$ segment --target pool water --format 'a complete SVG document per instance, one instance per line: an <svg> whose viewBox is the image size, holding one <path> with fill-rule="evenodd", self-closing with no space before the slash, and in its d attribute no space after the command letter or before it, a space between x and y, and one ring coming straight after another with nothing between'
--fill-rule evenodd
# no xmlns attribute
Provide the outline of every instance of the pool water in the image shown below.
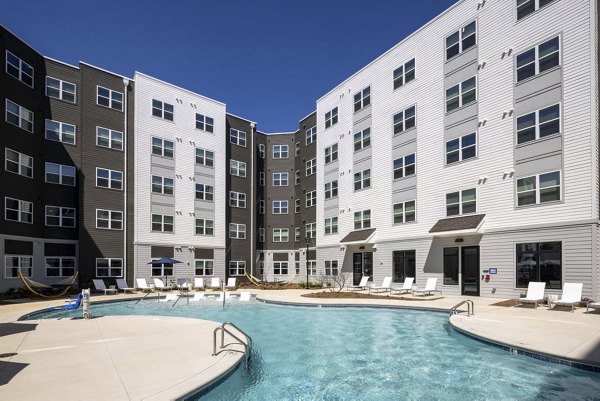
<svg viewBox="0 0 600 401"><path fill-rule="evenodd" d="M249 372L242 366L215 388L190 400L483 400L600 400L600 374L540 361L487 345L456 332L449 324L447 314L420 311L356 308L317 308L269 305L254 301L244 303L233 301L224 309L214 301L186 304L183 300L176 304L145 300L137 304L131 301L92 305L92 315L156 315L190 317L222 322L231 320L254 339L253 360ZM50 318L68 316L65 312L51 312L43 316Z"/></svg>

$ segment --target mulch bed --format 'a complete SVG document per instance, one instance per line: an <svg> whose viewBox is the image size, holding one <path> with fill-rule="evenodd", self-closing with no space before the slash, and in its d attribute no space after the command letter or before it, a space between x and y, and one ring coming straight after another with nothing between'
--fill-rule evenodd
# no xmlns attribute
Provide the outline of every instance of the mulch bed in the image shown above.
<svg viewBox="0 0 600 401"><path fill-rule="evenodd" d="M381 299L395 300L418 301L426 300L427 301L442 299L444 297L421 297L417 298L411 297L369 294L368 293L350 292L338 292L325 291L301 295L302 297L313 298L336 299L342 299L346 298L355 299L376 299L383 300Z"/></svg>

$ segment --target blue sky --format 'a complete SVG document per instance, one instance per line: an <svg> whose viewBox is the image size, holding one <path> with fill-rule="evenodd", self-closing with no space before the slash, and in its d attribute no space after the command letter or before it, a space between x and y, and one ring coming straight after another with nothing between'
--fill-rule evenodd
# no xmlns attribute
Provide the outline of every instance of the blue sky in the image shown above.
<svg viewBox="0 0 600 401"><path fill-rule="evenodd" d="M229 112L257 122L259 130L266 132L296 131L298 120L314 110L316 100L346 78L453 4L456 0L346 0L342 1L316 0L288 1L263 0L229 1L225 0L117 1L110 0L100 1L81 0L51 1L44 0L11 2L0 0L0 22L44 55L74 64L81 60L130 77L136 70L225 103Z"/></svg>

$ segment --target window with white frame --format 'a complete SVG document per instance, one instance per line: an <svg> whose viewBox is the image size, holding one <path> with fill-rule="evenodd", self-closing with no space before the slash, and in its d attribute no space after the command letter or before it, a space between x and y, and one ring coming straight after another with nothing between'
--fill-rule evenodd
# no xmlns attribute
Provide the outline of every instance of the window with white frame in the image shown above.
<svg viewBox="0 0 600 401"><path fill-rule="evenodd" d="M273 274L278 275L288 275L288 262L274 262L273 265Z"/></svg>
<svg viewBox="0 0 600 401"><path fill-rule="evenodd" d="M281 172L277 173L272 173L272 178L273 186L288 186L288 173L286 172Z"/></svg>
<svg viewBox="0 0 600 401"><path fill-rule="evenodd" d="M298 274L299 274L300 270L300 263L299 261L295 261L295 273Z"/></svg>
<svg viewBox="0 0 600 401"><path fill-rule="evenodd" d="M204 259L196 259L195 261L194 259L195 275L198 276L212 276L214 273L214 260Z"/></svg>
<svg viewBox="0 0 600 401"><path fill-rule="evenodd" d="M152 191L153 193L169 195L173 195L174 192L173 187L174 183L172 178L165 177L153 175L152 178Z"/></svg>
<svg viewBox="0 0 600 401"><path fill-rule="evenodd" d="M393 71L393 88L395 89L406 84L411 81L415 79L415 60L414 58L404 64Z"/></svg>
<svg viewBox="0 0 600 401"><path fill-rule="evenodd" d="M12 198L8 197L5 197L5 219L8 220L24 223L31 224L33 223L33 203L26 201Z"/></svg>
<svg viewBox="0 0 600 401"><path fill-rule="evenodd" d="M10 172L24 176L29 178L33 178L33 158L29 156L5 147L5 170Z"/></svg>
<svg viewBox="0 0 600 401"><path fill-rule="evenodd" d="M230 128L230 143L238 145L244 147L246 147L246 132L240 131L233 128Z"/></svg>
<svg viewBox="0 0 600 401"><path fill-rule="evenodd" d="M230 191L229 196L229 205L233 207L241 208L245 208L246 206L246 194L240 192Z"/></svg>
<svg viewBox="0 0 600 401"><path fill-rule="evenodd" d="M152 227L152 231L159 232L173 232L174 228L174 216L168 215L156 214L152 214L151 219Z"/></svg>
<svg viewBox="0 0 600 401"><path fill-rule="evenodd" d="M274 200L276 201L272 201L272 214L288 214L288 201L286 200Z"/></svg>
<svg viewBox="0 0 600 401"><path fill-rule="evenodd" d="M313 158L313 159L306 161L306 176L310 176L311 175L316 174L317 165L316 158Z"/></svg>
<svg viewBox="0 0 600 401"><path fill-rule="evenodd" d="M122 230L123 226L123 212L110 210L96 209L96 228L103 229Z"/></svg>
<svg viewBox="0 0 600 401"><path fill-rule="evenodd" d="M213 133L214 129L214 122L213 118L197 113L196 114L196 128L202 130L212 133Z"/></svg>
<svg viewBox="0 0 600 401"><path fill-rule="evenodd" d="M360 91L354 95L354 112L356 112L370 105L370 86L369 86Z"/></svg>
<svg viewBox="0 0 600 401"><path fill-rule="evenodd" d="M258 267L259 275L263 275L264 273L264 261L259 261L258 263Z"/></svg>
<svg viewBox="0 0 600 401"><path fill-rule="evenodd" d="M195 219L195 231L196 235L213 236L214 234L214 220L208 219Z"/></svg>
<svg viewBox="0 0 600 401"><path fill-rule="evenodd" d="M295 227L295 242L299 242L301 238L301 228L299 227Z"/></svg>
<svg viewBox="0 0 600 401"><path fill-rule="evenodd" d="M469 189L446 194L446 208L448 217L458 215L464 215L469 214L476 213L476 189Z"/></svg>
<svg viewBox="0 0 600 401"><path fill-rule="evenodd" d="M306 193L306 208L316 206L317 193L316 189L315 191L311 191Z"/></svg>
<svg viewBox="0 0 600 401"><path fill-rule="evenodd" d="M12 53L7 50L6 53L6 72L10 75L32 88L34 87L34 71L33 67Z"/></svg>
<svg viewBox="0 0 600 401"><path fill-rule="evenodd" d="M371 210L361 210L363 211L358 211L354 213L354 228L355 230L359 229L363 229L370 228L371 226Z"/></svg>
<svg viewBox="0 0 600 401"><path fill-rule="evenodd" d="M394 224L399 224L409 222L414 222L416 219L416 213L415 202L413 199L412 201L400 202L393 205L393 212Z"/></svg>
<svg viewBox="0 0 600 401"><path fill-rule="evenodd" d="M49 183L72 186L75 186L76 178L75 180L76 172L76 168L73 166L69 166L47 162L45 164L45 181Z"/></svg>
<svg viewBox="0 0 600 401"><path fill-rule="evenodd" d="M265 176L265 172L259 172L259 185L261 186L265 186L265 180L266 182Z"/></svg>
<svg viewBox="0 0 600 401"><path fill-rule="evenodd" d="M196 164L201 165L208 167L214 167L214 152L201 148L196 148L195 151L195 155L196 159L195 160Z"/></svg>
<svg viewBox="0 0 600 401"><path fill-rule="evenodd" d="M471 133L451 140L446 142L446 164L449 164L469 159L476 157L477 139L476 133Z"/></svg>
<svg viewBox="0 0 600 401"><path fill-rule="evenodd" d="M245 239L246 237L246 225L244 224L230 223L229 226L229 238L234 239Z"/></svg>
<svg viewBox="0 0 600 401"><path fill-rule="evenodd" d="M18 273L20 272L26 277L32 277L33 258L32 256L22 255L5 255L5 278L17 278L19 277Z"/></svg>
<svg viewBox="0 0 600 401"><path fill-rule="evenodd" d="M289 229L287 228L274 228L273 231L273 242L288 242L289 240Z"/></svg>
<svg viewBox="0 0 600 401"><path fill-rule="evenodd" d="M446 113L454 110L476 101L476 77L472 77L458 84L451 87L446 90Z"/></svg>
<svg viewBox="0 0 600 401"><path fill-rule="evenodd" d="M69 227L75 227L75 215L76 213L74 208L46 205L45 208L45 222L46 226Z"/></svg>
<svg viewBox="0 0 600 401"><path fill-rule="evenodd" d="M370 176L370 169L366 169L366 170L361 171L354 174L354 189L355 191L363 189L369 188L371 183Z"/></svg>
<svg viewBox="0 0 600 401"><path fill-rule="evenodd" d="M264 159L266 154L266 148L264 144L259 144L258 147L259 153L259 157Z"/></svg>
<svg viewBox="0 0 600 401"><path fill-rule="evenodd" d="M452 34L446 38L446 61L470 48L476 45L477 42L476 37L477 29L475 20Z"/></svg>
<svg viewBox="0 0 600 401"><path fill-rule="evenodd" d="M554 67L560 65L560 37L557 36L526 51L521 53L516 56L516 76L517 82L519 82L541 73Z"/></svg>
<svg viewBox="0 0 600 401"><path fill-rule="evenodd" d="M265 214L265 200L259 200L259 213L261 214Z"/></svg>
<svg viewBox="0 0 600 401"><path fill-rule="evenodd" d="M288 145L273 145L273 159L283 159L288 158Z"/></svg>
<svg viewBox="0 0 600 401"><path fill-rule="evenodd" d="M76 265L76 257L64 257L50 256L45 258L45 265L46 277L69 277L75 275Z"/></svg>
<svg viewBox="0 0 600 401"><path fill-rule="evenodd" d="M325 235L336 234L338 233L338 217L332 217L330 218L326 218L324 224L325 229L324 230Z"/></svg>
<svg viewBox="0 0 600 401"><path fill-rule="evenodd" d="M517 117L517 144L520 144L532 141L551 135L560 133L561 129L560 128L560 104L557 104Z"/></svg>
<svg viewBox="0 0 600 401"><path fill-rule="evenodd" d="M96 186L98 187L111 189L122 190L123 180L123 173L120 171L112 170L101 168L96 168ZM154 176L153 178L153 187L154 185ZM171 193L172 191L172 185L171 187Z"/></svg>
<svg viewBox="0 0 600 401"><path fill-rule="evenodd" d="M338 107L335 107L330 111L325 114L325 129L326 129L334 125L338 122Z"/></svg>
<svg viewBox="0 0 600 401"><path fill-rule="evenodd" d="M309 223L305 225L306 238L316 238L316 223Z"/></svg>
<svg viewBox="0 0 600 401"><path fill-rule="evenodd" d="M312 127L305 131L306 137L305 142L307 146L308 145L316 141L317 135L317 127L315 126Z"/></svg>
<svg viewBox="0 0 600 401"><path fill-rule="evenodd" d="M517 12L517 21L523 18L541 8L555 1L556 0L516 0Z"/></svg>
<svg viewBox="0 0 600 401"><path fill-rule="evenodd" d="M45 139L70 144L75 144L76 132L76 127L73 125L65 123L47 119L45 121Z"/></svg>
<svg viewBox="0 0 600 401"><path fill-rule="evenodd" d="M152 154L155 155L164 157L173 158L174 152L174 142L155 137L152 137Z"/></svg>
<svg viewBox="0 0 600 401"><path fill-rule="evenodd" d="M300 183L301 176L301 172L300 170L296 170L295 173L295 185L299 185Z"/></svg>
<svg viewBox="0 0 600 401"><path fill-rule="evenodd" d="M97 85L97 103L98 105L113 109L120 111L123 111L123 93L116 91L111 90Z"/></svg>
<svg viewBox="0 0 600 401"><path fill-rule="evenodd" d="M156 117L164 119L170 121L174 121L174 105L154 99L152 99L152 115Z"/></svg>
<svg viewBox="0 0 600 401"><path fill-rule="evenodd" d="M550 172L517 179L517 205L520 206L539 204L550 202L561 201L561 175L560 171L553 171L555 172Z"/></svg>
<svg viewBox="0 0 600 401"><path fill-rule="evenodd" d="M338 160L338 144L336 143L330 146L326 147L324 151L325 164L327 164L335 161Z"/></svg>
<svg viewBox="0 0 600 401"><path fill-rule="evenodd" d="M300 213L301 206L301 202L300 199L296 199L295 202L295 213Z"/></svg>
<svg viewBox="0 0 600 401"><path fill-rule="evenodd" d="M398 113L393 116L393 133L396 134L403 132L415 127L416 123L416 106L412 106Z"/></svg>
<svg viewBox="0 0 600 401"><path fill-rule="evenodd" d="M96 145L102 147L118 150L123 150L123 133L119 131L109 129L97 126L96 129Z"/></svg>
<svg viewBox="0 0 600 401"><path fill-rule="evenodd" d="M310 275L315 276L317 273L317 262L314 260L308 260L307 263L307 268L309 277Z"/></svg>
<svg viewBox="0 0 600 401"><path fill-rule="evenodd" d="M325 199L329 199L338 196L338 180L335 180L325 183Z"/></svg>
<svg viewBox="0 0 600 401"><path fill-rule="evenodd" d="M325 267L324 271L326 276L337 276L339 272L338 269L338 261L336 260L329 260L325 261Z"/></svg>
<svg viewBox="0 0 600 401"><path fill-rule="evenodd" d="M229 264L229 276L242 276L245 274L246 268L246 262L244 261L230 261Z"/></svg>
<svg viewBox="0 0 600 401"><path fill-rule="evenodd" d="M299 141L295 143L295 155L296 157L299 156L300 150L300 146L301 146Z"/></svg>
<svg viewBox="0 0 600 401"><path fill-rule="evenodd" d="M214 188L213 186L201 183L196 183L195 188L195 198L199 200L208 201L212 202L213 200L214 202Z"/></svg>
<svg viewBox="0 0 600 401"><path fill-rule="evenodd" d="M259 242L265 242L266 240L266 232L265 228L260 227L258 231Z"/></svg>
<svg viewBox="0 0 600 401"><path fill-rule="evenodd" d="M397 159L393 160L394 179L397 179L410 176L415 174L415 155L413 152L412 154L406 155Z"/></svg>
<svg viewBox="0 0 600 401"><path fill-rule="evenodd" d="M230 160L230 174L236 176L242 177L246 177L246 163L244 162L239 161L231 159Z"/></svg>
<svg viewBox="0 0 600 401"><path fill-rule="evenodd" d="M72 83L55 78L47 76L46 79L46 96L72 103L76 103L76 85Z"/></svg>
<svg viewBox="0 0 600 401"><path fill-rule="evenodd" d="M34 116L32 112L25 108L13 102L6 98L5 105L6 109L5 118L7 122L11 124L21 128L29 132L33 133L34 121Z"/></svg>
<svg viewBox="0 0 600 401"><path fill-rule="evenodd" d="M370 134L370 128L367 128L354 134L354 150L355 152L361 150L370 146L371 145Z"/></svg>

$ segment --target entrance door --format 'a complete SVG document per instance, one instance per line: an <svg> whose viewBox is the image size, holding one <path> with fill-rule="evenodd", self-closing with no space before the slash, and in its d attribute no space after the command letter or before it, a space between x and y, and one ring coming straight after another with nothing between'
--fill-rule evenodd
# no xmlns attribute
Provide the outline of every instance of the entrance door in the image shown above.
<svg viewBox="0 0 600 401"><path fill-rule="evenodd" d="M363 270L362 259L362 253L353 253L353 285L357 285L359 284L362 277Z"/></svg>
<svg viewBox="0 0 600 401"><path fill-rule="evenodd" d="M480 295L479 278L480 273L479 258L479 246L470 246L466 247L462 247L461 264L462 286L462 295L469 295L478 296Z"/></svg>

